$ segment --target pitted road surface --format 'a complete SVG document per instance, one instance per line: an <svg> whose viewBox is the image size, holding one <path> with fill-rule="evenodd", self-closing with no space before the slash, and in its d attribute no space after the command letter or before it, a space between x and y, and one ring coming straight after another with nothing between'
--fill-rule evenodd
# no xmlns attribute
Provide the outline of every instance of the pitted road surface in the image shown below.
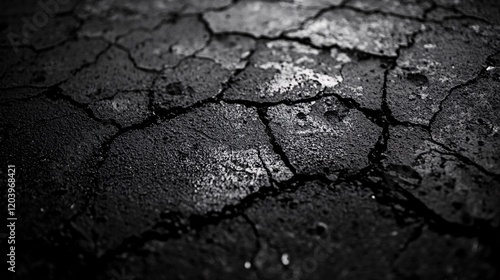
<svg viewBox="0 0 500 280"><path fill-rule="evenodd" d="M193 0L185 1L41 0L44 6L34 1L1 1L0 8L0 151L2 179L7 177L6 165L17 165L16 279L487 279L500 279L500 1L491 0L299 0L279 1ZM2 182L2 221L6 212L7 192Z"/></svg>

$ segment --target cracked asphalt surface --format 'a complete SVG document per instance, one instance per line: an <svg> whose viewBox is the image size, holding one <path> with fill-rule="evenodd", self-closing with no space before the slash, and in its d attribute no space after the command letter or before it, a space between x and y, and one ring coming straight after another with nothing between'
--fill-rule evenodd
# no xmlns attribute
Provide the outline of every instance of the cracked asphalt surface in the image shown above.
<svg viewBox="0 0 500 280"><path fill-rule="evenodd" d="M294 0L284 1L222 0L154 1L138 0L43 0L45 9L35 0L0 2L0 154L2 179L7 177L5 165L17 165L17 250L15 279L461 279L500 279L500 2L495 0ZM7 212L7 193L2 186L2 218ZM48 19L42 23L34 15L41 13Z"/></svg>

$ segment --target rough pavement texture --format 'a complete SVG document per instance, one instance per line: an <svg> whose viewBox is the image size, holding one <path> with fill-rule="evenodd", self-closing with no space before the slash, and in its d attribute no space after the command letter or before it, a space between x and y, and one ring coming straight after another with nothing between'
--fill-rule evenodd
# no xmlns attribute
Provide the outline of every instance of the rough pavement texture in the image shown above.
<svg viewBox="0 0 500 280"><path fill-rule="evenodd" d="M110 0L52 1L43 7L33 0L0 3L0 175L5 183L7 165L16 164L16 279L25 279L471 279L500 279L500 234L500 3L495 0L379 0L265 0L114 1ZM7 192L1 187L2 218L5 222ZM2 256L7 249L4 230L0 230ZM3 267L1 279L14 276Z"/></svg>
<svg viewBox="0 0 500 280"><path fill-rule="evenodd" d="M303 28L288 34L291 38L309 39L314 46L325 47L330 47L334 46L352 50L356 50L375 55L397 56L396 51L402 46L407 46L409 42L408 36L419 30L420 26L417 22L388 15L372 14L368 14L347 9L335 9L324 13L317 18L308 21Z"/></svg>

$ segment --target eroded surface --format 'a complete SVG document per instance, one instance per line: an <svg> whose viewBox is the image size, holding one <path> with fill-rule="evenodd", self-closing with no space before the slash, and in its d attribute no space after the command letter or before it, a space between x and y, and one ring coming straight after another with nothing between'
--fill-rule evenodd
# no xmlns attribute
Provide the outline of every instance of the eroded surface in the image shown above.
<svg viewBox="0 0 500 280"><path fill-rule="evenodd" d="M138 66L148 69L160 70L166 67L175 66L182 58L193 54L204 47L208 41L209 35L203 24L194 17L185 17L171 23L167 23L157 28L152 31L138 30L131 33L119 40L118 43L128 49L132 57Z"/></svg>
<svg viewBox="0 0 500 280"><path fill-rule="evenodd" d="M163 110L170 110L174 108L185 108L203 100L217 96L223 90L223 84L230 78L230 71L224 68L212 60L196 58L190 58L182 61L175 69L167 69L158 77L153 86L154 96L154 106Z"/></svg>
<svg viewBox="0 0 500 280"><path fill-rule="evenodd" d="M443 109L437 114L436 119L432 126L432 134L434 139L461 154L472 159L491 173L500 174L500 155L494 152L500 145L500 117L499 113L500 105L500 99L498 95L500 88L500 71L498 61L492 66L488 66L485 72L474 82L470 84L452 91L449 97L441 106Z"/></svg>
<svg viewBox="0 0 500 280"><path fill-rule="evenodd" d="M360 112L346 106L334 98L328 97L313 102L290 106L280 105L269 109L267 113L270 121L270 127L276 136L276 140L280 145L292 164L299 173L310 174L319 173L334 177L336 172L344 171L355 172L369 165L368 154L377 141L381 134L381 129L371 122Z"/></svg>
<svg viewBox="0 0 500 280"><path fill-rule="evenodd" d="M388 142L388 155L386 163L390 165L394 170L388 172L385 179L391 184L399 185L419 199L430 209L445 219L455 223L471 224L476 219L499 223L499 183L490 175L486 174L475 166L461 162L459 158L449 153L430 141L430 135L426 131L416 128L407 128L399 126L390 130L391 138ZM483 186L492 186L487 189Z"/></svg>
<svg viewBox="0 0 500 280"><path fill-rule="evenodd" d="M332 90L343 81L339 71L348 58L345 54L332 54L295 42L283 40L276 40L259 45L249 61L249 65L236 77L230 87L224 95L225 100L242 100L256 102L265 102L294 101L313 97Z"/></svg>
<svg viewBox="0 0 500 280"><path fill-rule="evenodd" d="M144 90L149 89L153 75L135 68L132 62L127 59L127 53L119 48L111 47L102 54L92 66L85 68L80 71L61 86L63 90L64 94L71 96L76 102L86 103L112 97L120 91L129 90ZM114 82L110 82L109 76L114 77Z"/></svg>
<svg viewBox="0 0 500 280"><path fill-rule="evenodd" d="M440 26L430 25L430 30L416 37L414 45L410 48L403 50L397 61L398 67L390 72L388 79L388 103L395 117L400 120L419 124L428 125L433 115L437 112L442 101L452 89L473 79L483 69L488 56L495 52L498 43L495 39L492 45L486 37L478 36L471 26L447 32ZM451 59L455 57L461 57L464 59L457 60ZM481 29L480 25L476 25L477 30Z"/></svg>
<svg viewBox="0 0 500 280"><path fill-rule="evenodd" d="M165 0L88 0L78 1L44 0L49 7L32 0L0 3L0 158L3 165L16 164L16 269L16 279L255 279L498 279L500 220L500 98L500 30L497 1L445 0L317 0L258 1L204 0L175 1ZM7 207L7 191L2 191L1 207ZM39 17L36 29L24 24ZM41 24L42 12L47 14L47 23Z"/></svg>
<svg viewBox="0 0 500 280"><path fill-rule="evenodd" d="M233 32L246 33L258 37L277 37L285 31L296 29L307 19L315 14L318 10L307 5L301 6L291 3L276 1L277 2L259 1L242 1L223 11L209 12L203 15L205 19L209 24L210 28L216 33L229 32Z"/></svg>
<svg viewBox="0 0 500 280"><path fill-rule="evenodd" d="M165 211L180 211L187 214L202 214L212 211L220 211L224 206L234 204L263 187L269 187L272 181L280 182L290 179L292 174L274 152L255 109L247 109L241 105L232 105L221 103L200 108L188 115L172 120L159 123L145 129L127 133L115 140L112 146L107 159L99 171L98 178L102 192L96 199L96 215L89 221L82 221L83 225L104 219L104 224L84 228L96 230L100 236L98 245L107 248L116 246L122 239L145 230L152 225L156 216ZM118 213L126 213L118 220L108 218L122 215Z"/></svg>
<svg viewBox="0 0 500 280"><path fill-rule="evenodd" d="M406 19L397 18L392 16L378 15L368 15L347 9L343 10L338 9L327 12L323 14L319 17L306 23L304 27L300 30L288 33L287 35L293 38L304 38L309 39L315 46L328 47L337 46L342 48L353 49L376 55L381 55L393 57L397 55L396 51L400 46L404 46L408 44L408 36L418 31L421 26L416 22Z"/></svg>

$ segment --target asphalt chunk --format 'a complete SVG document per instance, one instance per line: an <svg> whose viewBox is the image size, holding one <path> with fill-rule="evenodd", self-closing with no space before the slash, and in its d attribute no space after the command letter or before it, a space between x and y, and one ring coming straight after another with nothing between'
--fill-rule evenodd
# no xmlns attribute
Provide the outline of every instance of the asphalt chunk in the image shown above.
<svg viewBox="0 0 500 280"><path fill-rule="evenodd" d="M342 81L339 86L335 88L334 92L344 98L349 98L357 102L361 107L373 110L380 110L382 102L384 82L384 74L389 64L387 61L371 58L361 59L357 58L349 59L349 63L345 64L342 69Z"/></svg>
<svg viewBox="0 0 500 280"><path fill-rule="evenodd" d="M334 52L324 52L299 43L283 40L276 40L260 44L250 59L248 66L234 78L229 89L224 93L224 98L228 100L240 100L265 103L266 102L294 101L313 97L332 90L343 80L340 74L340 67L349 59L346 54Z"/></svg>
<svg viewBox="0 0 500 280"><path fill-rule="evenodd" d="M183 58L191 55L205 47L209 39L210 35L201 21L194 17L184 17L173 23L167 23L152 31L137 30L118 40L118 44L122 45L129 50L137 65L146 69L161 70L166 67L171 67L176 65Z"/></svg>
<svg viewBox="0 0 500 280"><path fill-rule="evenodd" d="M256 49L256 41L248 37L237 35L228 35L226 36L215 36L204 49L196 54L196 56L204 58L209 58L222 65L225 69L232 70L242 69L246 66L249 55Z"/></svg>
<svg viewBox="0 0 500 280"><path fill-rule="evenodd" d="M134 67L132 61L130 61L126 52L116 47L112 47L99 57L95 64L85 68L80 71L65 83L61 85L64 94L69 96L78 102L87 104L107 98L111 98L118 93L123 91L140 90L146 90L150 88L154 75L140 70ZM109 77L114 77L111 83Z"/></svg>
<svg viewBox="0 0 500 280"><path fill-rule="evenodd" d="M221 11L208 12L204 14L204 18L209 24L212 31L216 33L229 33L233 32L244 33L257 37L277 37L286 31L299 28L302 22L315 15L319 9L305 6L299 6L295 4L283 2L249 1L241 1L225 10Z"/></svg>
<svg viewBox="0 0 500 280"><path fill-rule="evenodd" d="M493 225L500 223L500 183L491 176L486 174L473 165L467 164L431 142L429 133L421 129L398 126L390 129L390 138L387 145L387 163L389 167L384 180L393 187L400 186L410 193L443 219L449 222L466 225L471 225L478 221L485 221Z"/></svg>
<svg viewBox="0 0 500 280"><path fill-rule="evenodd" d="M353 173L369 165L368 154L380 137L382 129L371 122L359 111L347 107L332 97L326 97L317 101L290 106L286 105L280 105L269 108L268 113L270 127L277 141L299 174L322 174L333 178L340 172Z"/></svg>
<svg viewBox="0 0 500 280"><path fill-rule="evenodd" d="M408 37L413 34L419 31L421 27L419 23L408 19L403 19L388 15L371 14L367 15L359 12L346 9L336 9L324 13L320 16L307 22L300 30L287 33L287 36L294 38L307 39L313 44L319 47L328 47L337 46L343 48L361 51L375 55L393 57L397 56L397 50L402 46L407 46L409 43Z"/></svg>
<svg viewBox="0 0 500 280"><path fill-rule="evenodd" d="M425 125L429 125L434 114L439 111L440 104L453 88L468 82L476 77L482 69L487 57L495 50L486 40L474 33L472 29L466 30L460 28L455 31L449 31L437 25L432 25L428 31L416 37L415 43L411 48L402 50L401 54L397 61L398 67L389 73L388 77L387 94L387 102L395 118L399 120Z"/></svg>
<svg viewBox="0 0 500 280"><path fill-rule="evenodd" d="M231 72L225 69L219 64L209 59L195 58L189 58L184 60L174 69L167 69L156 79L152 88L154 92L154 99L153 104L158 110L166 111L177 108L186 108L196 103L216 96L222 91L224 83L229 79Z"/></svg>
<svg viewBox="0 0 500 280"><path fill-rule="evenodd" d="M460 154L472 160L491 173L500 174L500 97L497 95L500 90L500 64L495 66L489 66L485 72L476 82L457 89L451 92L450 96L442 103L442 109L437 115L435 121L431 126L433 139L441 143Z"/></svg>

